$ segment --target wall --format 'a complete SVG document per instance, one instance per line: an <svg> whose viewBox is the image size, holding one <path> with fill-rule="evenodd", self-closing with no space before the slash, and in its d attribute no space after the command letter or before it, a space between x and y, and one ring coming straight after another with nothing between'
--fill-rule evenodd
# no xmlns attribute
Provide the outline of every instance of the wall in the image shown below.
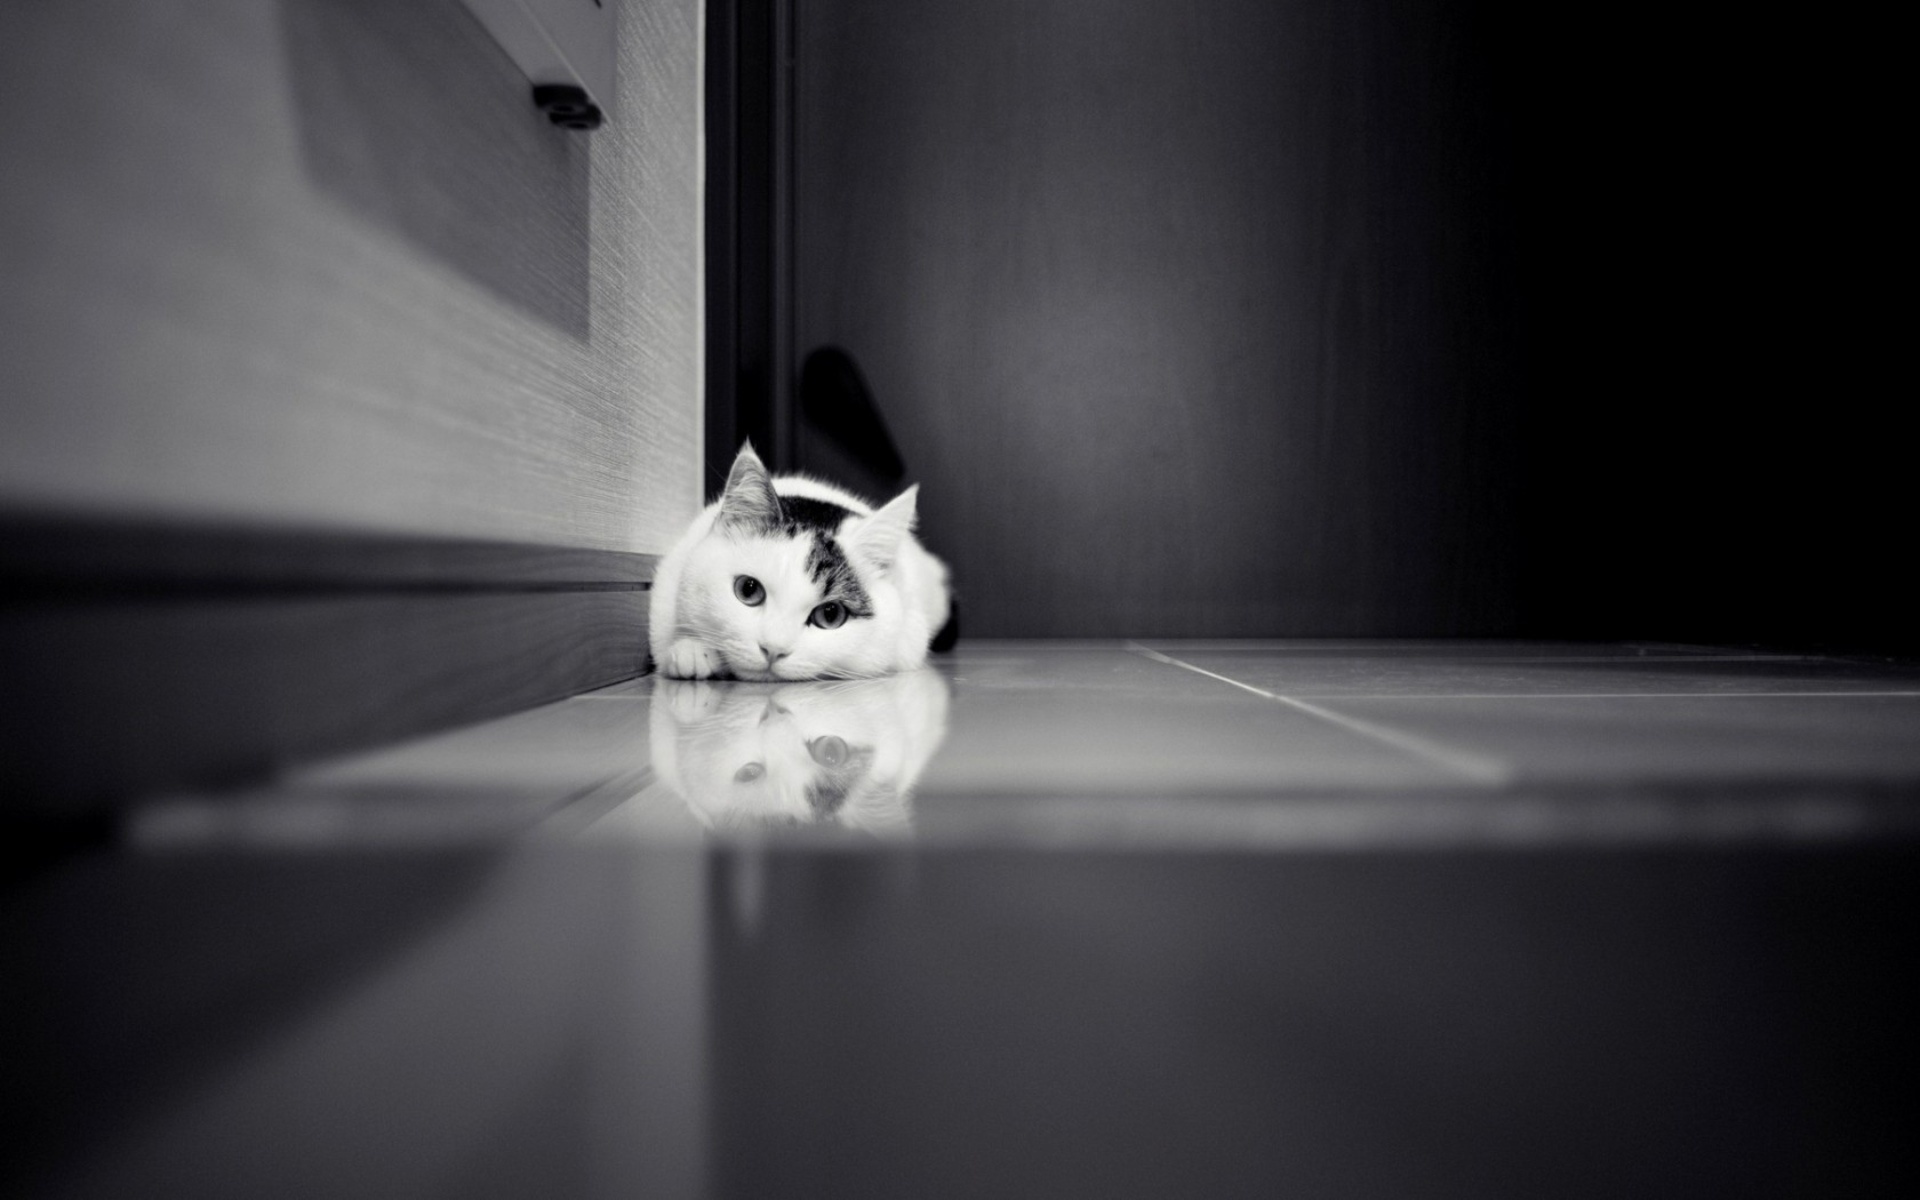
<svg viewBox="0 0 1920 1200"><path fill-rule="evenodd" d="M1905 286L1894 247L1910 236L1898 155L1902 42L1869 23L1832 16L1788 23L1747 21L1728 6L1694 2L1663 9L1656 35L1637 19L1597 21L1581 11L1511 6L1503 68L1515 146L1516 201L1529 331L1524 629L1550 634L1920 653L1920 593L1907 560L1920 507L1910 480L1917 425L1903 380L1912 376L1904 306L1884 298Z"/></svg>
<svg viewBox="0 0 1920 1200"><path fill-rule="evenodd" d="M923 493L928 538L956 564L972 633L1127 635L1519 634L1920 652L1909 546L1920 509L1910 478L1917 423L1897 381L1907 378L1899 256L1910 222L1901 208L1898 38L1872 21L1755 22L1707 0L1663 9L1658 22L1489 0L991 2L812 0L798 11L798 352L836 341L859 358ZM833 456L803 434L802 461L825 470Z"/></svg>
<svg viewBox="0 0 1920 1200"><path fill-rule="evenodd" d="M556 130L531 107L526 80L457 0L210 0L184 7L155 0L100 7L28 2L0 9L0 509L141 515L514 540L622 551L661 552L700 501L700 6L697 0L634 0L624 6L610 126L588 136Z"/></svg>
<svg viewBox="0 0 1920 1200"><path fill-rule="evenodd" d="M970 633L1033 635L1434 635L1511 631L1517 615L1517 308L1503 214L1505 143L1478 46L1484 31L1461 5L1229 0L1198 6L1156 0L885 3L823 0L797 12L797 351L837 342L860 361L923 495L925 537L956 569Z"/></svg>

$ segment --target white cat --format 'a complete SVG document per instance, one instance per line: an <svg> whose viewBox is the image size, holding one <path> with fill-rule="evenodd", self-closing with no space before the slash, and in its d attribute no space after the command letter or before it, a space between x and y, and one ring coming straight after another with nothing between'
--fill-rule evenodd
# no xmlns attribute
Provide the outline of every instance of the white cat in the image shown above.
<svg viewBox="0 0 1920 1200"><path fill-rule="evenodd" d="M705 509L658 565L650 599L650 649L659 672L677 679L732 678L761 681L867 677L908 670L923 665L931 642L946 629L952 610L946 567L914 539L917 484L877 510L836 487L800 476L771 477L749 444L738 454L720 498Z"/></svg>

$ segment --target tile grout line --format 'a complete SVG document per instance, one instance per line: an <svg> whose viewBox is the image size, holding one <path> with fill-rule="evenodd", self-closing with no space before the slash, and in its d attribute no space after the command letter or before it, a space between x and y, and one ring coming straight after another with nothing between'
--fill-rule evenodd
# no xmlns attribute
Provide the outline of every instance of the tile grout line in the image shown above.
<svg viewBox="0 0 1920 1200"><path fill-rule="evenodd" d="M1511 770L1506 763L1479 755L1450 749L1427 740L1235 680L1129 641L1125 644L1129 650L1153 660L1194 672L1301 711L1355 734L1378 741L1451 770L1484 785L1501 785L1511 780Z"/></svg>

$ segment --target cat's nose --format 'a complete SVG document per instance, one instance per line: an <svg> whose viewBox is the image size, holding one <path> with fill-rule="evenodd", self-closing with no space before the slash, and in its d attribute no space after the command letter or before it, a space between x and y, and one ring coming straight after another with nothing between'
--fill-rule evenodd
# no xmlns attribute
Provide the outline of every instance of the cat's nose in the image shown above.
<svg viewBox="0 0 1920 1200"><path fill-rule="evenodd" d="M781 650L777 651L763 643L759 647L766 660L768 667L772 667L781 659L790 654L791 650Z"/></svg>

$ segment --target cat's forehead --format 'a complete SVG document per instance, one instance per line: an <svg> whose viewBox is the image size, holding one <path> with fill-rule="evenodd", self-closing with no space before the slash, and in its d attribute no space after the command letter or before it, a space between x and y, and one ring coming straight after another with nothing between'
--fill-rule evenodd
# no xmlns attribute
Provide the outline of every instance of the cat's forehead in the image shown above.
<svg viewBox="0 0 1920 1200"><path fill-rule="evenodd" d="M746 570L766 578L786 580L810 577L809 563L814 551L814 542L811 534L795 536L780 531L725 535L718 539L717 553L731 569Z"/></svg>

